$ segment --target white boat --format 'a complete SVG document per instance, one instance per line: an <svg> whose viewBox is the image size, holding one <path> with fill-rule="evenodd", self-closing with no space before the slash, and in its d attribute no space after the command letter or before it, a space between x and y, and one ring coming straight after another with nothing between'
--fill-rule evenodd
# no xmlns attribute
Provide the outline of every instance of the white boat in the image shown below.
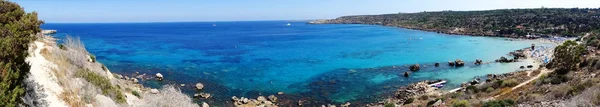
<svg viewBox="0 0 600 107"><path fill-rule="evenodd" d="M291 26L291 23L287 23L287 26Z"/></svg>
<svg viewBox="0 0 600 107"><path fill-rule="evenodd" d="M213 26L216 26L216 24L213 24Z"/></svg>

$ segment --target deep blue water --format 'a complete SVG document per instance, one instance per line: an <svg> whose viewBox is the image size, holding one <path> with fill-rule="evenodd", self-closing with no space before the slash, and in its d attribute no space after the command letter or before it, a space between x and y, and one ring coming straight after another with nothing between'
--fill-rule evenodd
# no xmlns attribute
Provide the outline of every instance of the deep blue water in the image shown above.
<svg viewBox="0 0 600 107"><path fill-rule="evenodd" d="M147 80L142 82L147 86L158 87L165 84L188 84L181 89L190 94L194 93L193 84L200 82L206 84L203 92L212 93L214 97L204 101L220 104L225 103L233 96L254 98L259 95L268 95L280 92L286 92L281 97L295 100L300 99L309 99L313 104L354 102L361 103L378 100L388 96L397 88L412 82L428 79L445 79L449 81L448 88L454 88L461 83L472 79L476 76L482 76L493 73L504 73L518 70L517 66L526 65L533 62L529 61L508 64L494 63L477 66L470 63L477 59L492 61L514 50L527 47L534 43L539 46L543 44L527 40L508 40L504 38L480 37L451 35L389 27L370 25L310 25L303 22L269 21L258 21L256 22L192 22L170 23L124 23L102 24L44 24L42 28L59 30L55 37L62 38L66 35L81 37L89 51L93 54L113 72L129 75L138 72L152 75L159 72L166 76L166 81ZM407 78L402 76L403 72L408 71L408 64L422 63L423 69ZM445 66L446 61L460 59L468 61L467 66L459 68ZM436 68L431 65L436 62L442 62L442 67ZM285 25L291 22L291 26Z"/></svg>

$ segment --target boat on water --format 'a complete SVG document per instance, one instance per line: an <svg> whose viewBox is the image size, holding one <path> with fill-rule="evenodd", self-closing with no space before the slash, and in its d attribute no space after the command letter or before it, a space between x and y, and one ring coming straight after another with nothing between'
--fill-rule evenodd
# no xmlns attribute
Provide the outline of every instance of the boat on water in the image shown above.
<svg viewBox="0 0 600 107"><path fill-rule="evenodd" d="M286 27L287 26L291 26L291 23L287 23Z"/></svg>
<svg viewBox="0 0 600 107"><path fill-rule="evenodd" d="M216 24L211 25L214 26L216 26Z"/></svg>

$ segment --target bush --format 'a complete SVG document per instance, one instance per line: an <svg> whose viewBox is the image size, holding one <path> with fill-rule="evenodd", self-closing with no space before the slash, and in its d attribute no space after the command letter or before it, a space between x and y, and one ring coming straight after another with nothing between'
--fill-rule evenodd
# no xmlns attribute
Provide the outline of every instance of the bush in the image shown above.
<svg viewBox="0 0 600 107"><path fill-rule="evenodd" d="M102 90L103 95L106 95L111 97L116 100L117 103L123 103L125 102L125 98L121 91L116 87L113 86L108 78L97 74L86 69L87 70L82 70L77 72L75 77L79 77L84 79Z"/></svg>
<svg viewBox="0 0 600 107"><path fill-rule="evenodd" d="M556 47L554 51L554 58L552 61L552 63L554 67L558 67L559 74L565 74L572 70L576 69L578 67L575 65L579 64L580 61L585 50L584 46L577 43L574 41L568 40L563 43L563 44Z"/></svg>
<svg viewBox="0 0 600 107"><path fill-rule="evenodd" d="M480 91L477 89L478 88L472 85L469 86L467 86L466 89L467 91L471 91L476 93Z"/></svg>
<svg viewBox="0 0 600 107"><path fill-rule="evenodd" d="M168 86L163 86L163 87L159 92L158 94L146 93L143 95L146 102L140 107L197 107L200 105L193 103L191 98L185 94L181 93L181 91L173 86L171 85L166 85Z"/></svg>
<svg viewBox="0 0 600 107"><path fill-rule="evenodd" d="M37 19L37 13L34 12L30 13L26 13L18 4L4 0L0 0L0 72L0 105L6 107L13 107L22 103L21 98L25 93L24 81L25 76L31 67L24 61L28 54L28 44L37 38L33 35L41 31L39 27L43 22Z"/></svg>
<svg viewBox="0 0 600 107"><path fill-rule="evenodd" d="M95 56L90 54L89 56L92 62L96 62L96 57Z"/></svg>
<svg viewBox="0 0 600 107"><path fill-rule="evenodd" d="M580 83L575 86L570 88L568 92L569 95L573 95L574 96L582 92L587 88L592 86L595 84L592 81L588 80L587 81Z"/></svg>
<svg viewBox="0 0 600 107"><path fill-rule="evenodd" d="M134 90L132 92L133 95L139 98L141 98L140 93L138 91Z"/></svg>
<svg viewBox="0 0 600 107"><path fill-rule="evenodd" d="M486 92L491 92L495 90L493 87L488 87L486 90Z"/></svg>
<svg viewBox="0 0 600 107"><path fill-rule="evenodd" d="M460 100L453 102L452 106L455 107L469 107L470 105L468 101L466 100Z"/></svg>
<svg viewBox="0 0 600 107"><path fill-rule="evenodd" d="M511 87L515 86L519 84L515 79L510 79L506 80L501 83L501 87Z"/></svg>
<svg viewBox="0 0 600 107"><path fill-rule="evenodd" d="M405 104L409 104L413 102L414 102L414 98L408 98L410 99L406 99L408 100L403 103Z"/></svg>
<svg viewBox="0 0 600 107"><path fill-rule="evenodd" d="M483 107L502 107L513 106L517 104L512 100L508 99L507 99L503 100L498 100L490 101L483 103Z"/></svg>
<svg viewBox="0 0 600 107"><path fill-rule="evenodd" d="M65 50L66 50L66 46L65 48L64 44L60 44L58 47L60 48L58 49Z"/></svg>
<svg viewBox="0 0 600 107"><path fill-rule="evenodd" d="M386 107L395 107L395 104L391 103L387 103L383 106Z"/></svg>

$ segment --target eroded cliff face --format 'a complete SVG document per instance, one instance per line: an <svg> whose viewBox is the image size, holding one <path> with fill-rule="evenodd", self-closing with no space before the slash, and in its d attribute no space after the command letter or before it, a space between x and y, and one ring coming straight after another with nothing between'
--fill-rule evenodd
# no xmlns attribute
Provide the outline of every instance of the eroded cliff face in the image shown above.
<svg viewBox="0 0 600 107"><path fill-rule="evenodd" d="M31 67L31 69L26 79L27 93L23 98L26 105L31 106L49 106L54 107L71 106L80 107L85 106L104 107L127 106L143 107L154 106L193 107L199 106L193 102L190 97L180 92L178 88L174 86L166 86L159 90L155 89L146 88L137 83L136 77L128 78L115 74L111 73L109 69L95 60L94 56L87 52L82 42L77 38L67 37L64 44L57 45L55 38L39 34L37 40L30 44L29 55L26 60ZM149 90L156 90L152 92Z"/></svg>

